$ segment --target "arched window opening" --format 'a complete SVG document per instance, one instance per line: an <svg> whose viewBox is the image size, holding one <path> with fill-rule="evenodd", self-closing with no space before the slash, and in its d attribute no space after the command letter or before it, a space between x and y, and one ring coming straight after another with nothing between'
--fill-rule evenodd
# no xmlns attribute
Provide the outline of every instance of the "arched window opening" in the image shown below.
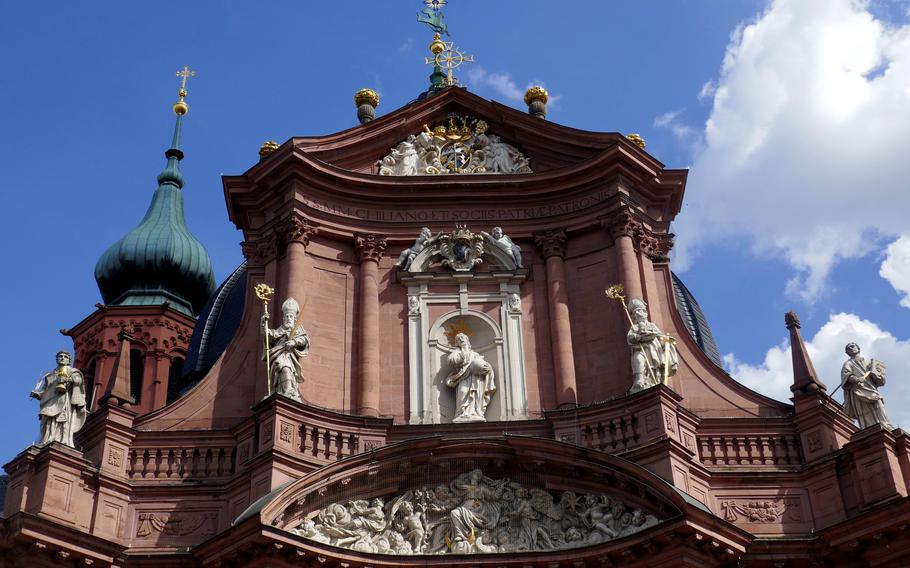
<svg viewBox="0 0 910 568"><path fill-rule="evenodd" d="M168 389L166 402L169 404L178 398L181 391L185 384L181 381L185 360L179 356L172 359L168 375Z"/></svg>
<svg viewBox="0 0 910 568"><path fill-rule="evenodd" d="M144 357L141 351L137 349L130 349L130 391L135 403L138 404L140 401L143 382L144 368Z"/></svg>

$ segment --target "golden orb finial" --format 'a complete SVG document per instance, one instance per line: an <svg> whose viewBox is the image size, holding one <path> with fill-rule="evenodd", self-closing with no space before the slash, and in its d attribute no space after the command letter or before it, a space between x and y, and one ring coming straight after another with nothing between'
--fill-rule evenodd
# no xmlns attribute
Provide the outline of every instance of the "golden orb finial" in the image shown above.
<svg viewBox="0 0 910 568"><path fill-rule="evenodd" d="M625 136L632 143L637 146L641 149L644 150L646 146L645 140L637 133L632 133Z"/></svg>
<svg viewBox="0 0 910 568"><path fill-rule="evenodd" d="M543 87L539 86L533 86L528 88L524 96L524 100L527 105L530 105L533 101L538 100L545 104L548 102L548 93Z"/></svg>
<svg viewBox="0 0 910 568"><path fill-rule="evenodd" d="M439 54L443 52L446 48L445 44L441 39L440 35L437 31L434 36L433 40L429 45L429 49L434 56Z"/></svg>
<svg viewBox="0 0 910 568"><path fill-rule="evenodd" d="M364 104L368 104L375 109L379 103L379 95L373 90L369 88L364 88L357 91L354 96L355 105L359 107Z"/></svg>
<svg viewBox="0 0 910 568"><path fill-rule="evenodd" d="M259 155L261 159L269 155L279 148L279 145L276 141L270 140L264 142L261 147L259 151Z"/></svg>

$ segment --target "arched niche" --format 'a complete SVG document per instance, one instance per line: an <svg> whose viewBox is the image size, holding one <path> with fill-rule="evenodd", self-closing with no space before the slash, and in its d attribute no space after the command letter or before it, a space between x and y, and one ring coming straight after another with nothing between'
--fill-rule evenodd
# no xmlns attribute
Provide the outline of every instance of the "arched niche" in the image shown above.
<svg viewBox="0 0 910 568"><path fill-rule="evenodd" d="M520 312L509 304L509 297L517 293L505 287L501 293L492 297L488 294L481 298L488 303L491 299L499 304L499 321L485 313L468 307L453 309L430 321L427 306L435 302L450 302L456 300L444 294L434 294L424 289L413 294L415 308L409 317L409 356L410 362L409 423L452 423L455 413L455 389L446 385L446 379L451 372L447 356L452 352L455 333L463 330L468 336L474 349L493 367L496 389L485 412L486 421L527 419L527 403L521 335ZM466 293L463 304L471 306Z"/></svg>
<svg viewBox="0 0 910 568"><path fill-rule="evenodd" d="M493 369L496 389L486 410L485 417L487 421L500 421L508 418L509 413L502 387L504 361L502 333L497 323L483 313L472 311L464 313L458 309L439 318L433 325L430 331L427 343L431 377L429 411L438 418L439 423L452 423L456 414L455 404L456 400L455 389L445 383L452 370L448 362L450 353L455 349L454 340L456 333L463 333L468 336L473 350L479 353Z"/></svg>

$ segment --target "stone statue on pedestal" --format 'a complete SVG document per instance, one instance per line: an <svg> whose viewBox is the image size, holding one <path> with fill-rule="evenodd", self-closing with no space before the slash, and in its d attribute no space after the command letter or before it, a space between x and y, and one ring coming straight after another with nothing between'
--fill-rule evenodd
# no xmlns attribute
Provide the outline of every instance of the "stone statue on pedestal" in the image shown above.
<svg viewBox="0 0 910 568"><path fill-rule="evenodd" d="M845 347L845 352L850 358L843 364L841 374L841 385L844 391L844 410L847 415L857 420L861 429L875 424L879 424L888 429L893 429L886 413L883 398L877 389L885 384L886 369L884 363L873 359L868 360L860 356L860 348L856 343L852 342Z"/></svg>
<svg viewBox="0 0 910 568"><path fill-rule="evenodd" d="M41 427L41 438L39 445L45 445L55 441L74 448L73 435L80 430L86 419L87 410L84 379L82 373L71 366L71 354L66 351L59 351L56 356L57 369L43 375L29 395L41 401L39 416Z"/></svg>
<svg viewBox="0 0 910 568"><path fill-rule="evenodd" d="M633 383L629 392L633 393L664 383L666 379L675 374L678 368L678 356L674 340L671 336L665 334L652 322L648 320L647 304L641 299L634 298L629 301L628 307L632 324L627 334L627 341L631 349L631 362L633 374Z"/></svg>
<svg viewBox="0 0 910 568"><path fill-rule="evenodd" d="M459 332L455 337L455 348L446 358L451 371L444 382L447 386L455 389L455 416L452 422L474 422L485 421L485 412L496 390L493 368L481 355L472 349L468 335Z"/></svg>
<svg viewBox="0 0 910 568"><path fill-rule="evenodd" d="M263 314L261 321L262 332L269 336L270 380L271 391L287 397L297 401L301 401L298 384L304 381L299 359L309 354L309 339L307 333L299 321L300 309L298 302L292 298L288 298L282 305L282 324L277 328L271 330L268 326L268 313Z"/></svg>
<svg viewBox="0 0 910 568"><path fill-rule="evenodd" d="M511 256L517 268L523 268L521 249L518 245L513 242L509 236L504 233L501 227L494 227L491 233L481 232L489 243L501 249Z"/></svg>

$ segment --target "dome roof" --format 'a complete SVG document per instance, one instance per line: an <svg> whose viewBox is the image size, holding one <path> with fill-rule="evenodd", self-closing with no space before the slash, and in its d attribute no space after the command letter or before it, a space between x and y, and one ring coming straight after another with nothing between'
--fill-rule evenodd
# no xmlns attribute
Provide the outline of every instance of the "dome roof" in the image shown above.
<svg viewBox="0 0 910 568"><path fill-rule="evenodd" d="M183 179L179 169L179 162L183 155L177 147L181 117L178 117L173 146L165 154L168 159L166 168L158 177L159 184L146 214L138 226L115 243L102 254L95 267L95 277L104 302L110 305L158 305L168 302L177 310L191 316L198 314L216 289L211 260L205 248L190 232L185 222L182 196Z"/></svg>
<svg viewBox="0 0 910 568"><path fill-rule="evenodd" d="M673 288L677 306L677 310L691 336L708 358L718 366L722 368L722 359L714 337L706 318L699 304L691 292L677 275L671 272Z"/></svg>

